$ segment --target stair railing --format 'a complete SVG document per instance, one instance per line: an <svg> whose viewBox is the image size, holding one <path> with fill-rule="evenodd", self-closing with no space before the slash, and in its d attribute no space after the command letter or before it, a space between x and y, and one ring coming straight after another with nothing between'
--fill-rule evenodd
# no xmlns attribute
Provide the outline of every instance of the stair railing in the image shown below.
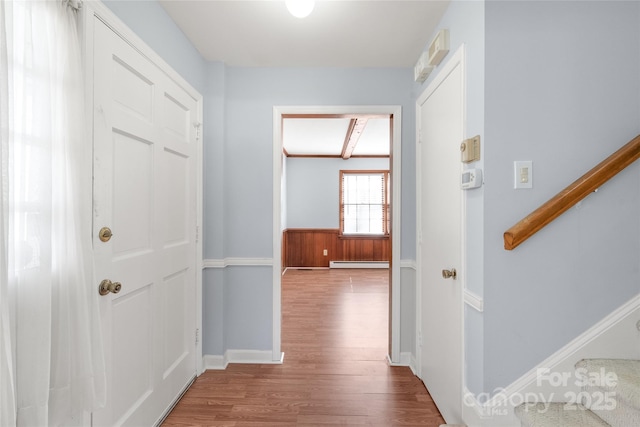
<svg viewBox="0 0 640 427"><path fill-rule="evenodd" d="M515 248L563 213L593 192L640 157L640 134L582 176L541 206L507 230L504 234L504 246L507 251Z"/></svg>

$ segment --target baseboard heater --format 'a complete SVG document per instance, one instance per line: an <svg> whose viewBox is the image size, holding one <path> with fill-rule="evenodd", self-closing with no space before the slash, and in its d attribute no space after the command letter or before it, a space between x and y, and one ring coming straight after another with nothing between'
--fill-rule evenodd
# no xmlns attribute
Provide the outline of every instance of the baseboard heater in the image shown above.
<svg viewBox="0 0 640 427"><path fill-rule="evenodd" d="M389 269L389 261L330 261L329 268L350 268L348 269L357 268L364 268L362 269L374 268Z"/></svg>

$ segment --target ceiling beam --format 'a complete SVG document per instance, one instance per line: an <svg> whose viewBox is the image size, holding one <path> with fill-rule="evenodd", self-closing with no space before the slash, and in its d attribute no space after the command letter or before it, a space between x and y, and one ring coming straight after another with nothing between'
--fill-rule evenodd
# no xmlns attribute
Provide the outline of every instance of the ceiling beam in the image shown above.
<svg viewBox="0 0 640 427"><path fill-rule="evenodd" d="M356 119L351 119L341 154L341 157L345 160L350 158L366 125L368 121L368 118L354 118Z"/></svg>

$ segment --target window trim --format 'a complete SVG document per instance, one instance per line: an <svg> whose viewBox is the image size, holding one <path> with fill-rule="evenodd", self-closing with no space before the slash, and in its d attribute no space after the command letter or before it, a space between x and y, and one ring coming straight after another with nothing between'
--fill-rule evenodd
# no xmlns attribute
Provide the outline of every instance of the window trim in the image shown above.
<svg viewBox="0 0 640 427"><path fill-rule="evenodd" d="M347 236L351 238L377 238L390 236L390 169L364 170L343 170L341 169L339 173L339 198L338 202L339 206L339 236ZM384 187L383 214L383 233L344 233L344 214L343 191L343 179L344 175L374 175L377 174L384 174Z"/></svg>

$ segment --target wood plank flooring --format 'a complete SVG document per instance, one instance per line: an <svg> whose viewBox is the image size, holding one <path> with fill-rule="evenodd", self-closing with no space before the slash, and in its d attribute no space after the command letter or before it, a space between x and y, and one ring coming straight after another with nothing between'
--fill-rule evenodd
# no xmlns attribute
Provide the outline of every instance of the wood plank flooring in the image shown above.
<svg viewBox="0 0 640 427"><path fill-rule="evenodd" d="M445 423L422 382L407 367L389 367L386 360L388 336L388 269L339 270L288 270L282 280L282 346L285 356L283 365L231 364L223 371L206 371L194 383L164 422L163 426L225 426L232 427L255 426L325 426L334 425L399 426L438 426Z"/></svg>

